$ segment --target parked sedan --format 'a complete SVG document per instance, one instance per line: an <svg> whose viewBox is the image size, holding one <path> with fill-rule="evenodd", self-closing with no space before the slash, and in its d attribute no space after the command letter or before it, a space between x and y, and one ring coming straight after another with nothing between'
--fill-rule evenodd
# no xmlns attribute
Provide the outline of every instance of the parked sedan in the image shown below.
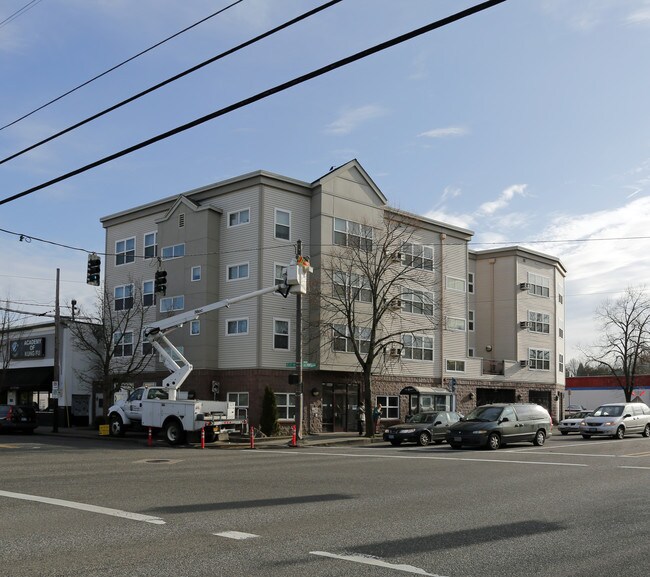
<svg viewBox="0 0 650 577"><path fill-rule="evenodd" d="M445 440L445 435L450 425L459 421L461 416L458 412L438 411L436 412L423 412L415 414L408 422L401 424L391 426L385 429L383 439L398 447L403 442L415 442L421 446L425 446L432 442L439 444Z"/></svg>
<svg viewBox="0 0 650 577"><path fill-rule="evenodd" d="M567 435L570 433L580 433L580 424L584 418L591 415L591 411L584 410L582 411L577 411L569 415L558 424L558 429L562 435Z"/></svg>
<svg viewBox="0 0 650 577"><path fill-rule="evenodd" d="M25 405L10 405L2 404L0 407L0 432L14 432L18 431L26 433L33 433L37 426L36 410L31 406Z"/></svg>

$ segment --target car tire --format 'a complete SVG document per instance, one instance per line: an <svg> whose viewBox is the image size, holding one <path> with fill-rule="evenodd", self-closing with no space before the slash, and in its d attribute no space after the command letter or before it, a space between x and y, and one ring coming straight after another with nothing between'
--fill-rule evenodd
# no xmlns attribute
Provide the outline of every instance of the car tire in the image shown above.
<svg viewBox="0 0 650 577"><path fill-rule="evenodd" d="M591 437L591 435L586 434L582 434L583 439L589 440Z"/></svg>
<svg viewBox="0 0 650 577"><path fill-rule="evenodd" d="M217 436L217 435L212 428L208 428L204 430L204 441L207 443L212 443L216 440Z"/></svg>
<svg viewBox="0 0 650 577"><path fill-rule="evenodd" d="M109 432L110 436L114 436L119 437L124 436L125 430L123 422L121 417L116 414L112 414L109 419Z"/></svg>
<svg viewBox="0 0 650 577"><path fill-rule="evenodd" d="M496 433L493 433L488 436L486 447L491 450L498 450L501 446L501 440L500 436Z"/></svg>
<svg viewBox="0 0 650 577"><path fill-rule="evenodd" d="M540 429L536 433L534 438L532 442L534 446L543 446L545 442L546 438L546 434L545 434L544 430Z"/></svg>
<svg viewBox="0 0 650 577"><path fill-rule="evenodd" d="M419 446L427 446L431 442L431 438L428 432L421 432L418 436L416 441Z"/></svg>
<svg viewBox="0 0 650 577"><path fill-rule="evenodd" d="M613 437L615 439L620 440L624 438L625 436L625 431L624 427L620 426L619 426L616 431L616 432Z"/></svg>
<svg viewBox="0 0 650 577"><path fill-rule="evenodd" d="M561 431L561 434L564 436L568 435L568 432L566 431Z"/></svg>
<svg viewBox="0 0 650 577"><path fill-rule="evenodd" d="M390 440L390 444L393 446L400 446L402 442L401 440Z"/></svg>
<svg viewBox="0 0 650 577"><path fill-rule="evenodd" d="M650 422L648 425L647 423L643 430L642 435L644 437L650 437Z"/></svg>
<svg viewBox="0 0 650 577"><path fill-rule="evenodd" d="M461 443L453 442L449 442L449 444L450 448L458 450L459 448L460 450L462 446Z"/></svg>
<svg viewBox="0 0 650 577"><path fill-rule="evenodd" d="M180 422L174 418L167 421L164 427L164 437L167 442L171 445L176 445L180 444L184 441L185 437L184 431L182 426Z"/></svg>

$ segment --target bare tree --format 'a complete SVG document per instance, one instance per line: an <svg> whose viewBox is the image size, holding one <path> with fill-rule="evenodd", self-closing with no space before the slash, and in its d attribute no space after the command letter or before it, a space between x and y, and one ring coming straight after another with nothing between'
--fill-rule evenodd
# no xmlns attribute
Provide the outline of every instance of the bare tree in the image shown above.
<svg viewBox="0 0 650 577"><path fill-rule="evenodd" d="M390 373L399 361L405 333L412 339L422 338L413 333L427 325L430 329L439 323L440 311L433 299L432 271L435 267L432 247L413 243L414 222L406 213L386 212L382 227L359 224L359 230L347 236L344 246L336 246L323 256L314 276L314 283L318 288L310 294L319 304L311 309L318 312L318 318L312 320L318 327L312 332L318 334L322 357L326 358L339 352L352 352L356 361L354 369L360 373L366 414L366 423L372 423L373 376ZM416 329L401 318L403 308L422 314L423 324ZM374 427L367 425L366 436L374 436Z"/></svg>
<svg viewBox="0 0 650 577"><path fill-rule="evenodd" d="M4 390L8 370L11 359L11 336L15 334L15 329L18 323L18 314L10 308L10 300L7 298L0 303L0 391Z"/></svg>
<svg viewBox="0 0 650 577"><path fill-rule="evenodd" d="M111 400L124 385L130 383L148 367L153 358L153 354L142 355L142 345L144 341L143 329L146 325L146 313L150 307L144 306L141 292L136 288L138 284L132 283L132 293L124 298L117 300L106 291L98 290L95 309L87 315L82 308L79 315L80 320L69 323L75 347L83 353L87 359L90 367L88 371L77 371L77 375L93 392L97 384L103 395L105 417Z"/></svg>
<svg viewBox="0 0 650 577"><path fill-rule="evenodd" d="M645 358L650 350L650 300L644 287L636 288L628 287L620 298L613 300L607 299L596 309L595 316L600 328L600 339L584 352L588 361L607 369L616 379L625 394L626 401L630 402L635 386L635 378Z"/></svg>

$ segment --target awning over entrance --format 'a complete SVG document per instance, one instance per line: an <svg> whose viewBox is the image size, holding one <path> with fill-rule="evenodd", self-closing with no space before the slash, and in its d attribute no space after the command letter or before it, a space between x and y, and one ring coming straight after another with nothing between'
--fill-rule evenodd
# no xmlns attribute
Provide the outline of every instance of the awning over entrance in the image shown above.
<svg viewBox="0 0 650 577"><path fill-rule="evenodd" d="M7 372L3 388L7 390L19 390L51 391L53 376L53 367L31 367L33 368L9 369Z"/></svg>
<svg viewBox="0 0 650 577"><path fill-rule="evenodd" d="M446 389L438 388L427 387L411 386L407 386L400 391L400 395L451 395L452 393Z"/></svg>

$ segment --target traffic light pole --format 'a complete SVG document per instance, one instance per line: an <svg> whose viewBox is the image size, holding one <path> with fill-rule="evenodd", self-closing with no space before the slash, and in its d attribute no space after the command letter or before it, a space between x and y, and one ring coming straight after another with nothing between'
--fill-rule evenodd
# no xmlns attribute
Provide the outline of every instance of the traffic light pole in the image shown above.
<svg viewBox="0 0 650 577"><path fill-rule="evenodd" d="M300 292L296 292L296 366L298 377L298 388L296 396L296 414L295 418L297 435L298 439L303 439L303 407L304 391L303 378L302 355L302 296ZM298 239L297 246L296 260L298 261L302 254L302 242Z"/></svg>

